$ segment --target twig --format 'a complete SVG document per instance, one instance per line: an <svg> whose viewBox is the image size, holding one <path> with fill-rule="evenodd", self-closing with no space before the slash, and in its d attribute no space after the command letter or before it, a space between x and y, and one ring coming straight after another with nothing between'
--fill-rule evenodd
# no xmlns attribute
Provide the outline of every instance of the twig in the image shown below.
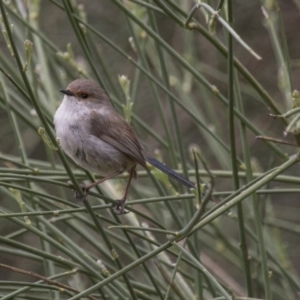
<svg viewBox="0 0 300 300"><path fill-rule="evenodd" d="M286 141L274 138L265 136L256 136L256 139L270 141L276 143L283 144L295 147L299 147L300 146L291 142Z"/></svg>
<svg viewBox="0 0 300 300"><path fill-rule="evenodd" d="M5 264L1 264L0 262L0 267L8 269L14 272L20 273L23 274L40 279L47 283L51 285L57 286L57 287L71 291L76 293L80 293L80 291L76 289L58 282L54 281L43 276L38 274L31 271L28 271L14 267ZM97 300L97 298L91 296L87 296L87 298L93 300Z"/></svg>

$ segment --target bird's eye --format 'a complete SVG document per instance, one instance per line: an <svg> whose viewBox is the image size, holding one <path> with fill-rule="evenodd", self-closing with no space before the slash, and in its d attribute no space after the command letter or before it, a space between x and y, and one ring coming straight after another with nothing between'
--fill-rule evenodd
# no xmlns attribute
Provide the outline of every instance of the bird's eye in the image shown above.
<svg viewBox="0 0 300 300"><path fill-rule="evenodd" d="M88 94L84 93L81 94L82 99L87 99L88 98Z"/></svg>

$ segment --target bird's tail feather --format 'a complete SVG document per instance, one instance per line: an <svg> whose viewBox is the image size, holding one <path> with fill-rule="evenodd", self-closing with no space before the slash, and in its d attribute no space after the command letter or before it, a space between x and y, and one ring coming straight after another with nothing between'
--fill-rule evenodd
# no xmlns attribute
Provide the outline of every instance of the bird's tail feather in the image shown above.
<svg viewBox="0 0 300 300"><path fill-rule="evenodd" d="M195 184L191 182L187 179L182 176L169 167L157 160L153 157L151 156L147 156L146 158L148 162L160 170L165 173L170 177L176 180L182 184L190 188L195 188Z"/></svg>

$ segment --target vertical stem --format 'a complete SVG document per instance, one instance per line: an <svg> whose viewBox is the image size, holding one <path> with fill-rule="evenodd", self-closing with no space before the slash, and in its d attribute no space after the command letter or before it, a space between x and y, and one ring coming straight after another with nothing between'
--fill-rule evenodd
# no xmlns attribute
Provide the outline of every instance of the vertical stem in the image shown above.
<svg viewBox="0 0 300 300"><path fill-rule="evenodd" d="M261 264L261 271L263 279L264 284L264 288L266 299L271 299L272 295L271 294L270 282L269 273L267 262L267 253L265 247L265 242L264 240L262 223L260 210L259 209L259 201L257 193L254 193L251 195L254 214L254 221L256 229L257 235L257 241L258 245ZM242 144L244 155L244 160L246 168L246 176L247 182L251 182L254 179L253 176L250 158L250 154L249 147L247 139L247 134L245 124L241 121L241 132ZM237 75L235 72L236 92L237 106L239 110L243 113L243 109L241 96L240 91L238 85ZM253 297L253 290L252 293L248 293L248 297Z"/></svg>
<svg viewBox="0 0 300 300"><path fill-rule="evenodd" d="M175 136L177 148L179 150L180 160L182 164L183 171L184 177L188 177L187 167L184 152L179 122L175 106L175 104L169 95L169 103L171 110L173 122ZM165 57L160 45L157 40L154 40L156 49L157 51L161 68L161 72L165 87L169 90L171 89L169 81L169 75ZM187 221L192 217L193 211L192 213L192 208L189 202L184 202L186 217ZM149 11L149 17L150 23L154 31L158 33L158 27L152 11Z"/></svg>
<svg viewBox="0 0 300 300"><path fill-rule="evenodd" d="M228 31L228 90L229 112L229 132L230 136L231 158L233 175L234 187L235 191L239 189L238 167L236 160L236 145L235 138L234 115L234 68L233 47L232 36ZM238 220L240 235L240 248L241 248L243 264L246 278L246 284L249 297L252 295L252 291L251 276L250 267L248 257L248 252L245 233L243 212L242 203L237 203ZM227 2L228 24L232 27L233 20L232 9L232 1L228 0Z"/></svg>

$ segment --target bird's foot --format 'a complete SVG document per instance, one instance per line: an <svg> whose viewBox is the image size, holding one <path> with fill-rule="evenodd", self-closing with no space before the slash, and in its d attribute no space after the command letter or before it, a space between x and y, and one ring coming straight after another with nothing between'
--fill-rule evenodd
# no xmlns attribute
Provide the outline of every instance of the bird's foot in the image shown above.
<svg viewBox="0 0 300 300"><path fill-rule="evenodd" d="M120 200L116 200L116 203L114 204L113 205L114 210L116 214L120 215L127 214L130 212L124 208L125 206L126 199L122 199Z"/></svg>
<svg viewBox="0 0 300 300"><path fill-rule="evenodd" d="M78 193L79 192L75 190L74 195L74 196L77 201L87 201L89 188L84 184L83 183L79 185L83 193L83 196L82 196ZM73 183L70 181L68 181L68 184L73 187L74 187Z"/></svg>

